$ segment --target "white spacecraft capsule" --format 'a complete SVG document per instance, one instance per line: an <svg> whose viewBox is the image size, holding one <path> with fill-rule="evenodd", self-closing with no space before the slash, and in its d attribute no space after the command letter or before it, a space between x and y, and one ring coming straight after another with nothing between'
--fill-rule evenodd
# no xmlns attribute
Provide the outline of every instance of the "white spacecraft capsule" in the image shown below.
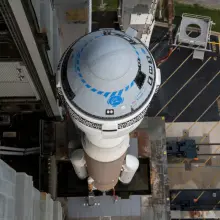
<svg viewBox="0 0 220 220"><path fill-rule="evenodd" d="M57 78L57 86L58 92L64 104L67 108L73 121L85 134L82 141L89 176L94 180L94 184L97 189L104 191L111 189L117 184L123 162L125 158L127 149L129 146L129 133L135 129L141 122L155 93L157 92L161 81L160 72L157 68L154 60L148 48L139 40L130 36L123 32L117 31L113 29L102 29L84 36L72 44L63 55L58 67Z"/></svg>

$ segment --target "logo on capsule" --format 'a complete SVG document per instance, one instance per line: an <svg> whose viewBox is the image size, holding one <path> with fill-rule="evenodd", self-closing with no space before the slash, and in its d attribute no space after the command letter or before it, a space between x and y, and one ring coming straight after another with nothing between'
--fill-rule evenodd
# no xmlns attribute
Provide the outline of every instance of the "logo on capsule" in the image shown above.
<svg viewBox="0 0 220 220"><path fill-rule="evenodd" d="M109 103L112 107L116 107L122 103L123 103L124 99L125 98L120 97L122 96L116 95L115 96L111 96L108 100L108 105Z"/></svg>

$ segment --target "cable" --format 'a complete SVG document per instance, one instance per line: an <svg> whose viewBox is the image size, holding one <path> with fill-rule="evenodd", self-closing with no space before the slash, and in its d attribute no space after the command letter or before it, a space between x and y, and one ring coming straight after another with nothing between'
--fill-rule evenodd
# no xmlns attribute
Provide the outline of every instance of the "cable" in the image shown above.
<svg viewBox="0 0 220 220"><path fill-rule="evenodd" d="M113 188L113 195L114 201L115 203L118 199L117 194L116 196L115 188Z"/></svg>
<svg viewBox="0 0 220 220"><path fill-rule="evenodd" d="M164 40L166 40L165 36L166 38L167 36L167 32L168 34L167 30L165 31L164 31L162 36L157 37L156 40L155 39L152 43L151 41L150 44L155 44L153 48L150 49L151 52L154 50L156 45L157 45ZM152 41L152 38L151 39Z"/></svg>
<svg viewBox="0 0 220 220"><path fill-rule="evenodd" d="M168 53L165 57L163 57L158 61L156 63L158 66L167 60L173 52L175 50L171 49L170 49Z"/></svg>
<svg viewBox="0 0 220 220"><path fill-rule="evenodd" d="M170 49L167 56L165 58L167 59L163 59L163 58L158 61L158 66L160 66L163 62L167 60L171 54L176 50L179 45L181 45L181 43L178 43L178 44L174 49L170 48ZM160 51L159 54L160 56L161 52L166 48L164 46ZM192 32L191 30L189 33L189 36ZM162 62L159 61L162 60ZM172 52L171 51L172 49Z"/></svg>

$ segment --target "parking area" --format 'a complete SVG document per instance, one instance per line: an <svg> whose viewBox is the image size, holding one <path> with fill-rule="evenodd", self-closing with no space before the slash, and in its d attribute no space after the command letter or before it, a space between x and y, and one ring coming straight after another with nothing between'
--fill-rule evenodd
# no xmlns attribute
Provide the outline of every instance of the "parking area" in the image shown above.
<svg viewBox="0 0 220 220"><path fill-rule="evenodd" d="M213 53L207 52L203 61L192 59L192 50L185 48L175 48L175 51L171 55L168 60L160 65L162 81L161 88L153 101L147 114L152 117L157 116L164 116L167 122L183 122L206 121L219 121L219 115L217 102L220 94L220 77L219 70L220 72L219 53L219 45L212 45ZM156 27L153 34L150 48L156 60L157 60L167 54L168 50L166 35L167 32L165 28ZM211 36L211 41L219 42L219 36Z"/></svg>

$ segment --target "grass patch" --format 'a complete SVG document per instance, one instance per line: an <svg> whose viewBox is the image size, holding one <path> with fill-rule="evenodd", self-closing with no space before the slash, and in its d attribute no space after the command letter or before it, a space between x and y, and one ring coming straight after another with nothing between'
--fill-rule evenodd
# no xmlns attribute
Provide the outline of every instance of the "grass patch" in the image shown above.
<svg viewBox="0 0 220 220"><path fill-rule="evenodd" d="M185 4L177 2L175 2L175 15L178 16L182 16L183 13L187 13L199 15L207 16L211 17L214 23L216 23L217 24L213 25L212 30L215 31L220 32L220 10L216 9L212 9L206 8L200 5L196 4L191 5L189 4Z"/></svg>
<svg viewBox="0 0 220 220"><path fill-rule="evenodd" d="M104 11L116 11L118 7L118 0L103 0L103 3L106 4L106 7ZM93 11L98 11L102 10L100 8L101 0L93 0Z"/></svg>

